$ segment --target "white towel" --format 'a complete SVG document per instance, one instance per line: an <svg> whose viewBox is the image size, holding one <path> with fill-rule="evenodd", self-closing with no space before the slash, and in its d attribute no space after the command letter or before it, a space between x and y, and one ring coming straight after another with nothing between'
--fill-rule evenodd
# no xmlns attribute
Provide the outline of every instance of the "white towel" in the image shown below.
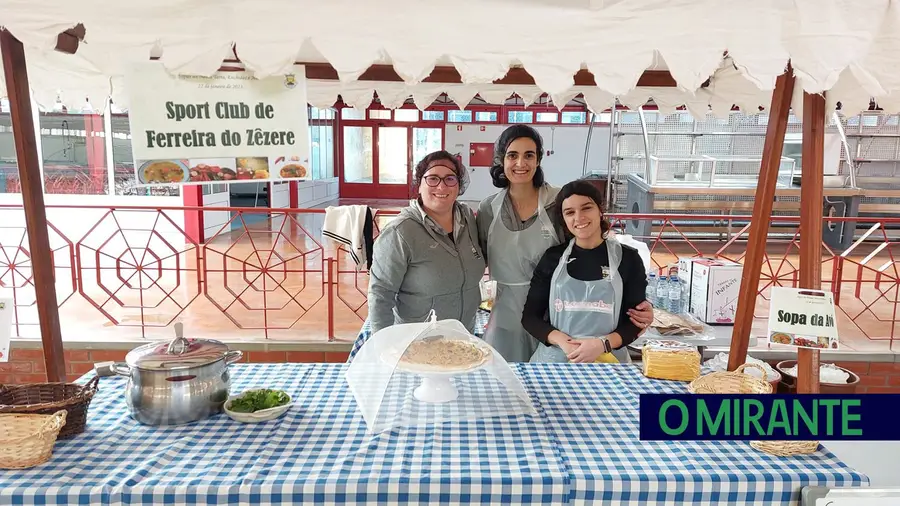
<svg viewBox="0 0 900 506"><path fill-rule="evenodd" d="M330 206L326 208L323 230L323 235L347 246L350 253L358 268L364 266L367 258L365 249L364 230L368 206L362 205L352 205L348 206Z"/></svg>

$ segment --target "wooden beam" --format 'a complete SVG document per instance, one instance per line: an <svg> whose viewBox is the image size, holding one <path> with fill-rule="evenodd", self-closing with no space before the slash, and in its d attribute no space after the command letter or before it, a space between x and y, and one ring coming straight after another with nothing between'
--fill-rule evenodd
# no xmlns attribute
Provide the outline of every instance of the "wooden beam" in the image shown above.
<svg viewBox="0 0 900 506"><path fill-rule="evenodd" d="M825 99L823 95L803 93L802 143L802 171L800 223L799 287L821 290L822 263L823 191L824 165ZM798 352L798 393L819 393L819 350L800 348Z"/></svg>
<svg viewBox="0 0 900 506"><path fill-rule="evenodd" d="M745 255L734 327L729 355L728 370L733 371L745 362L748 349L759 285L761 268L764 255L779 170L795 81L792 67L788 65L786 72L777 78L775 88L773 92L762 157L756 195L748 238L747 251Z"/></svg>
<svg viewBox="0 0 900 506"><path fill-rule="evenodd" d="M43 184L39 163L24 50L22 43L6 30L0 30L0 52L2 56L13 131L27 232L29 241L31 264L38 315L48 380L52 382L65 381L66 375L54 275L43 196Z"/></svg>

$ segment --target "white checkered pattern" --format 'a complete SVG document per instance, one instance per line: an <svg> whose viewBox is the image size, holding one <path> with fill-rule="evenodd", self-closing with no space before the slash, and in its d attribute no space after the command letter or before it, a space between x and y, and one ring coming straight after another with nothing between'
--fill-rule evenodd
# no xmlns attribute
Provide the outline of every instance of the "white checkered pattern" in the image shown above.
<svg viewBox="0 0 900 506"><path fill-rule="evenodd" d="M233 391L262 386L284 389L294 397L296 405L280 419L260 424L240 424L223 415L185 426L166 428L142 426L128 417L123 398L124 378L103 378L91 407L87 431L73 439L57 442L51 462L31 469L0 472L0 504L390 504L561 504L594 501L605 504L780 505L796 504L803 485L868 485L868 479L847 467L824 449L813 456L780 459L756 452L747 443L677 442L638 442L638 393L685 390L683 384L644 379L636 367L625 365L512 364L538 407L539 417L513 416L390 431L370 437L344 378L345 364L233 364Z"/></svg>

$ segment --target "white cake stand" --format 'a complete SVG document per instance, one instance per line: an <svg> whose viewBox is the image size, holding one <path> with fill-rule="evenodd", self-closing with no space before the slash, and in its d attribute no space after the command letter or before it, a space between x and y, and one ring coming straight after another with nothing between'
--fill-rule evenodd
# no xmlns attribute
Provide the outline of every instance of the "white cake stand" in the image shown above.
<svg viewBox="0 0 900 506"><path fill-rule="evenodd" d="M401 362L397 362L396 366L398 370L417 375L422 378L422 382L413 392L414 397L421 402L434 403L444 403L451 402L457 399L459 395L458 388L451 382L452 378L464 375L484 368L493 358L492 350L486 349L487 356L484 361L474 366L452 369L440 368L424 365L417 365Z"/></svg>

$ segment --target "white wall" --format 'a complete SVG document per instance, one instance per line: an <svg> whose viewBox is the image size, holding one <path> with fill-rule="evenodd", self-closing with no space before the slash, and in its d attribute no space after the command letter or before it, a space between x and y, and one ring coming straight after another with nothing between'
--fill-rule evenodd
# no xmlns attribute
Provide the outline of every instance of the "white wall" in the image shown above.
<svg viewBox="0 0 900 506"><path fill-rule="evenodd" d="M203 211L204 240L208 239L218 233L222 228L231 218L231 211ZM215 189L221 188L225 191L221 191L201 196L203 197L203 207L230 207L230 196L227 185L210 185Z"/></svg>
<svg viewBox="0 0 900 506"><path fill-rule="evenodd" d="M290 205L290 184L287 182L276 182L271 184L270 189L271 192L269 206L273 208L288 208Z"/></svg>
<svg viewBox="0 0 900 506"><path fill-rule="evenodd" d="M299 208L308 208L339 198L339 185L338 178L331 178L320 180L299 182L298 187L298 204Z"/></svg>
<svg viewBox="0 0 900 506"><path fill-rule="evenodd" d="M542 136L544 144L544 157L541 164L544 170L546 181L555 186L560 186L583 176L583 169L585 149L588 133L588 125L569 126L565 125L542 126L531 124ZM462 129L458 129L459 124L448 124L446 128L445 141L445 149L451 152L461 152L463 159L463 163L468 167L471 180L470 185L462 199L468 201L481 200L497 192L491 181L488 167L472 167L469 158L469 143L493 143L509 125L461 125ZM609 163L609 127L595 125L591 137L588 171L594 170L606 174ZM547 151L554 151L548 156Z"/></svg>

